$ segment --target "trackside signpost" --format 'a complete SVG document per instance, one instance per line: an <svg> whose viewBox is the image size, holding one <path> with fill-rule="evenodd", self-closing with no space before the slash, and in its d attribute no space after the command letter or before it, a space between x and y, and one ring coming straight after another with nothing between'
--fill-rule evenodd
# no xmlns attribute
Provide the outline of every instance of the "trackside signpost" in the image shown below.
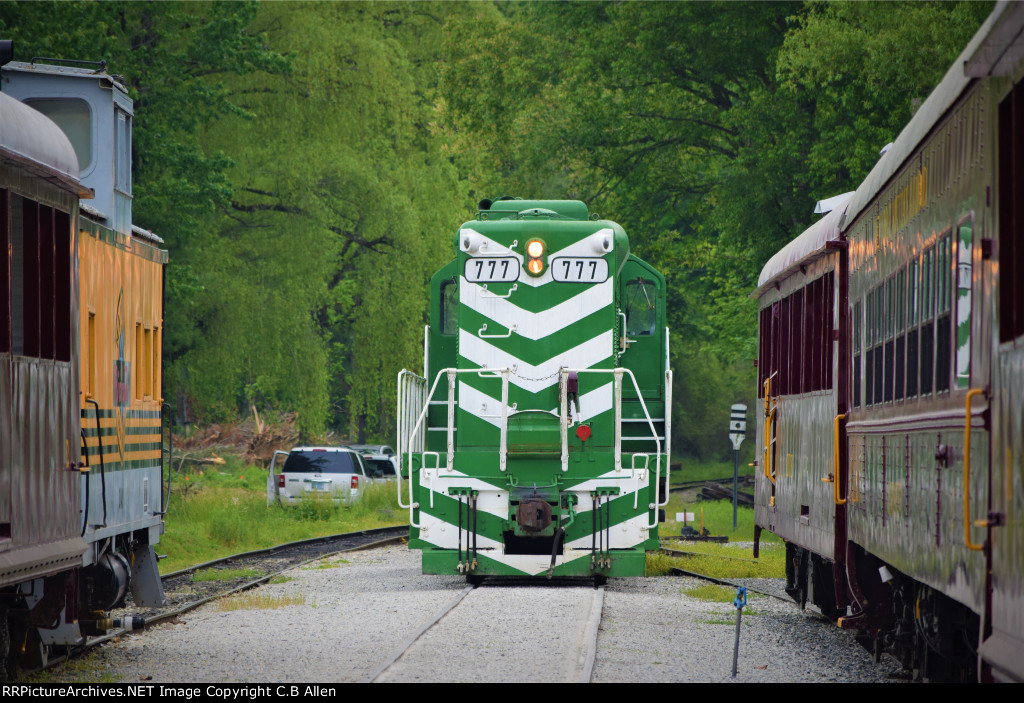
<svg viewBox="0 0 1024 703"><path fill-rule="evenodd" d="M729 430L729 437L732 443L734 451L734 474L733 497L733 529L735 530L737 526L738 477L739 450L745 436L746 419L745 421L747 406L744 404L734 404L731 408L731 414Z"/></svg>

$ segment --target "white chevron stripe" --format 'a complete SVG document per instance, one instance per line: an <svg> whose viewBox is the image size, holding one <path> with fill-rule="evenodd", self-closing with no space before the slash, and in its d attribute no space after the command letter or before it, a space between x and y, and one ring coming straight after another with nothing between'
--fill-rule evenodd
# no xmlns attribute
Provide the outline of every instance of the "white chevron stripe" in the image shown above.
<svg viewBox="0 0 1024 703"><path fill-rule="evenodd" d="M460 283L460 303L509 329L516 325L516 334L532 340L537 340L555 333L586 316L610 306L613 302L613 277L602 283L588 287L572 298L541 312L534 313L523 309L503 298L499 298L484 292L483 287L462 277Z"/></svg>
<svg viewBox="0 0 1024 703"><path fill-rule="evenodd" d="M589 368L610 357L614 351L614 332L607 330L573 348L566 351L535 366L527 363L479 338L465 329L461 329L459 339L459 355L481 367L494 368L515 368L515 372L510 376L510 383L531 392L536 393L558 382L557 372L561 367L580 368Z"/></svg>
<svg viewBox="0 0 1024 703"><path fill-rule="evenodd" d="M517 282L533 287L537 287L553 281L549 266L541 276L535 277L528 274L523 264L524 256L514 250L510 252L507 247L484 235L471 228L465 227L460 230L460 241L467 235L484 244L485 248L475 253L470 253L471 256L512 256L519 260L520 266L520 276ZM591 234L583 236L578 240L560 250L547 254L548 261L558 256L578 256L582 257L604 255L596 248L593 240L598 240L606 236L612 239L614 251L614 231L610 228L603 228ZM525 241L521 241L519 245L525 247Z"/></svg>
<svg viewBox="0 0 1024 703"><path fill-rule="evenodd" d="M501 421L500 400L493 398L488 395L465 383L460 381L459 386L459 407L468 412L500 429ZM581 416L579 420L585 422L602 413L612 409L613 405L613 384L609 382L603 386L583 394L580 398L580 410ZM508 407L508 416L512 414L512 408ZM557 412L557 408L552 408L550 412Z"/></svg>

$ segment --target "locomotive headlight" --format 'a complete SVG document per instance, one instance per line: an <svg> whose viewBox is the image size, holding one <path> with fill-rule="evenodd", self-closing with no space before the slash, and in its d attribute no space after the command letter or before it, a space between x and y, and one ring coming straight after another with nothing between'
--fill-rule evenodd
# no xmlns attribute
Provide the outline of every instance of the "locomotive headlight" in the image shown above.
<svg viewBox="0 0 1024 703"><path fill-rule="evenodd" d="M546 248L545 244L540 239L533 239L528 242L526 246L526 251L527 257L526 266L528 273L535 276L540 276L543 272L545 267L545 263L543 258Z"/></svg>

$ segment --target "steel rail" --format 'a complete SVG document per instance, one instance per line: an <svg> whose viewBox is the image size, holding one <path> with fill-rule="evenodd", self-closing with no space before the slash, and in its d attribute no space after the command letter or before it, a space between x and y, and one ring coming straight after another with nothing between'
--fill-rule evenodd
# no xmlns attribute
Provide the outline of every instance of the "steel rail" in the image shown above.
<svg viewBox="0 0 1024 703"><path fill-rule="evenodd" d="M278 553L293 548L362 536L384 536L380 539L351 547L322 553L267 574L230 589L218 592L146 618L142 631L157 623L165 622L213 601L260 586L286 571L339 554L376 548L397 542L408 536L408 525L401 525L339 534L296 541L256 550L234 554L161 575L161 580L168 580L232 561ZM140 631L121 628L97 637L87 637L83 644L69 646L67 652L50 658L44 666L24 673L44 670L78 657L98 646L114 639Z"/></svg>

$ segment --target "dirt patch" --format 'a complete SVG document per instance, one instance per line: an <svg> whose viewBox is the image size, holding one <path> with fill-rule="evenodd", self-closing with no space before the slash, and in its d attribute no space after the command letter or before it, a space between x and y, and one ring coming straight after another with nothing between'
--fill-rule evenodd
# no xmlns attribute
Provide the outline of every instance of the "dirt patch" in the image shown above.
<svg viewBox="0 0 1024 703"><path fill-rule="evenodd" d="M218 452L240 455L248 464L268 468L275 450L287 451L299 444L299 434L296 428L296 414L283 414L275 423L265 423L256 414L236 423L215 424L202 428L193 427L187 437L174 436L175 457L187 453L203 456ZM346 441L330 432L323 443L327 445L341 445Z"/></svg>

